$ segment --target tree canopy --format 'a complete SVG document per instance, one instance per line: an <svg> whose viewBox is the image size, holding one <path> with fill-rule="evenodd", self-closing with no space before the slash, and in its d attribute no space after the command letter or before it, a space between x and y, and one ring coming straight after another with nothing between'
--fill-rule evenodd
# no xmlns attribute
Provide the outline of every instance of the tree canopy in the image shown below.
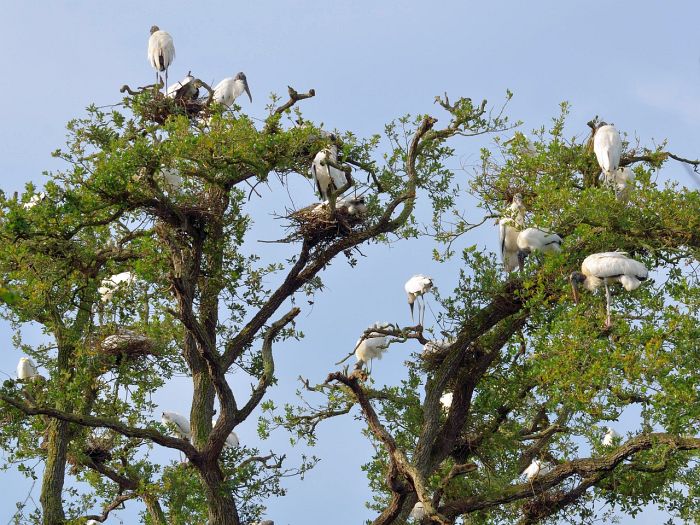
<svg viewBox="0 0 700 525"><path fill-rule="evenodd" d="M313 446L317 428L331 419L357 415L376 453L365 467L372 493L373 524L428 523L534 523L549 519L592 522L605 508L634 515L651 501L687 521L697 520L698 380L698 260L700 209L698 192L656 178L668 161L699 164L657 147L625 142L620 164L634 169L636 182L626 201L602 182L591 142L598 120L577 137L564 136L567 104L549 128L503 141L517 124L507 119L503 105L437 96L436 115L404 116L385 126L384 134L361 139L349 131L331 133L304 118L298 103L315 95L289 89L289 102L273 99L263 123L206 99L191 101L163 96L156 85L128 92L119 110L88 109L86 115L69 123L67 146L55 152L67 168L52 175L40 194L31 183L24 194L0 200L0 279L3 314L17 329L17 343L46 376L6 381L0 392L0 443L11 467L36 476L36 460L43 461L41 509L17 518L45 524L104 521L114 509L140 499L146 523L250 524L264 517L265 501L284 492L284 477L304 474L317 460L311 457L291 466L282 451L266 454L261 445L226 443L240 423L256 418L261 439L280 426ZM324 378L302 378L300 402L277 408L265 400L276 382L274 343L304 338L295 324L302 298L324 293L323 270L338 258L348 260L347 272L363 272L357 252L364 243L412 243L423 236L434 240L434 258L460 278L455 290L433 292L439 306L436 326L357 327L362 340L385 335L390 352L399 345L413 345L402 382L392 386L375 385L370 366L341 364ZM292 259L266 260L243 249L256 217L256 199L275 199L292 177L306 177L317 152L335 144L338 158L325 157L322 164L345 172L350 187L334 190L327 201L284 212L279 241L295 248ZM526 211L523 225L558 233L564 240L559 254L530 254L521 269L506 273L495 254L474 245L458 252L454 243L482 225L509 215L514 195L520 194ZM613 285L613 325L605 326L605 300L599 293L583 293L578 304L573 300L570 277L588 254L622 250L651 269L651 279L629 292ZM191 378L193 392L186 431L165 423L150 397L177 373ZM492 134L473 173L448 169L457 142ZM608 446L600 443L605 430L630 406L639 411L641 423ZM235 396L227 374L235 366L258 382L247 396ZM40 325L48 342L36 348L20 343L25 324ZM183 461L162 465L150 458L153 446L178 450ZM531 480L520 475L536 458L549 466ZM91 487L87 493L71 487L65 472ZM341 348L339 357L355 349L352 340ZM349 194L359 195L354 212L348 204ZM465 193L475 208L464 209Z"/></svg>

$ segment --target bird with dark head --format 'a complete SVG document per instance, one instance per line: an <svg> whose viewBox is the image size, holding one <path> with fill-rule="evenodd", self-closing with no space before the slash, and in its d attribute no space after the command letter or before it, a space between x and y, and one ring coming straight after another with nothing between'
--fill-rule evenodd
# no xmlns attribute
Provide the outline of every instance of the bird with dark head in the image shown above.
<svg viewBox="0 0 700 525"><path fill-rule="evenodd" d="M157 83L160 82L159 72L165 72L165 87L167 93L168 69L175 57L175 50L173 40L170 34L165 31L160 30L158 26L155 25L150 28L150 35L148 43L147 59L151 65L156 71Z"/></svg>
<svg viewBox="0 0 700 525"><path fill-rule="evenodd" d="M247 94L252 104L252 96L250 92L246 76L243 72L239 72L233 77L225 78L214 87L214 94L213 98L215 102L222 104L230 108L236 99L244 92Z"/></svg>

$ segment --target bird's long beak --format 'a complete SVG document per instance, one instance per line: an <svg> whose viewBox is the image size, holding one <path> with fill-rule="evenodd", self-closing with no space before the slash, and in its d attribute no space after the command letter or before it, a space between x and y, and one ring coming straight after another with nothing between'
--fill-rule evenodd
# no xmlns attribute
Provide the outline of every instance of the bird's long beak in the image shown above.
<svg viewBox="0 0 700 525"><path fill-rule="evenodd" d="M570 281L572 289L572 294L575 304L579 304L579 299L577 287L576 283L571 278Z"/></svg>
<svg viewBox="0 0 700 525"><path fill-rule="evenodd" d="M251 95L247 81L246 79L244 82L244 89L245 91L249 97L251 104L252 102L252 95Z"/></svg>
<svg viewBox="0 0 700 525"><path fill-rule="evenodd" d="M414 303L412 302L409 303L411 313L412 321L414 321Z"/></svg>

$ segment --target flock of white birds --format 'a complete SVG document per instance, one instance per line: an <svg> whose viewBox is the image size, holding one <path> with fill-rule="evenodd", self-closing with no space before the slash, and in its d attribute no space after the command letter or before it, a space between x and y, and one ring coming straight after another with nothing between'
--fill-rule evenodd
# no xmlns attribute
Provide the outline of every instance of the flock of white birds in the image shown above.
<svg viewBox="0 0 700 525"><path fill-rule="evenodd" d="M563 239L557 234L536 226L525 228L526 209L521 194L515 194L505 216L498 221L501 256L505 272L523 269L526 258L533 253L547 254L560 252ZM580 272L573 272L570 277L574 299L578 303L578 289L580 285L592 292L604 285L606 300L606 328L611 326L610 284L619 283L628 291L635 290L649 276L646 267L622 251L594 253L584 259ZM622 202L628 201L635 178L631 169L620 166L622 143L619 133L614 126L601 123L594 135L594 152L601 169L604 183L615 191L616 197ZM184 79L168 87L168 70L175 57L173 39L168 33L153 25L148 43L148 59L160 81L160 73L165 72L165 87L167 96L179 96L183 89L190 89L189 96L196 99L198 92L194 77L189 73ZM338 146L334 144L316 153L309 171L323 200L314 211L325 209L332 193L349 185L345 172L332 165L338 163ZM390 324L378 322L369 327L355 345L355 354L358 366L370 366L373 359L380 359L390 346ZM414 304L418 303L418 324L421 328L425 320L425 295L435 287L432 278L419 274L411 277L404 285L412 318L415 323ZM234 77L223 79L214 89L214 100L229 107L244 91L252 100L245 75L241 72ZM116 292L135 283L135 275L127 270L103 280L97 292L104 303L110 301ZM190 421L177 412L163 411L161 421L177 437L187 440L191 438ZM21 380L33 380L41 377L34 362L29 357L22 357L17 366L17 377ZM363 198L354 197L337 200L336 207L344 207L351 215L367 213ZM538 458L534 458L522 475L530 482L550 469ZM168 189L174 191L181 187L182 178L176 169L162 167L161 171ZM448 347L455 340L445 339L426 343L424 351L433 351ZM620 435L609 427L602 440L602 446L613 446ZM422 502L417 502L409 517L419 522L425 514ZM38 193L22 206L30 210L46 198L45 193ZM449 411L453 401L453 392L445 392L440 400L444 410ZM239 441L236 432L231 432L225 443L225 447L238 447ZM529 144L522 154L533 154L537 151ZM268 519L256 525L274 525ZM88 524L97 522L89 519Z"/></svg>

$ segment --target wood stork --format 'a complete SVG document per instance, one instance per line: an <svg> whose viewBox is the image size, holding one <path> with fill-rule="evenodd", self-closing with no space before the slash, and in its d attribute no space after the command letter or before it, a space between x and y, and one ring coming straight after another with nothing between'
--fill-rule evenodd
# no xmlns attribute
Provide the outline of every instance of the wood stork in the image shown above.
<svg viewBox="0 0 700 525"><path fill-rule="evenodd" d="M612 185L617 199L623 202L628 202L630 194L635 181L635 176L633 171L627 167L622 167L612 172L612 175L610 179L606 179L607 182Z"/></svg>
<svg viewBox="0 0 700 525"><path fill-rule="evenodd" d="M166 92L166 96L178 100L193 100L199 97L199 86L200 84L190 72L186 77L168 88Z"/></svg>
<svg viewBox="0 0 700 525"><path fill-rule="evenodd" d="M518 249L518 261L521 270L524 265L525 258L533 252L540 252L544 254L557 253L561 251L562 238L558 234L552 233L548 231L532 227L534 228L528 228L519 233L516 241Z"/></svg>
<svg viewBox="0 0 700 525"><path fill-rule="evenodd" d="M614 445L614 440L622 436L618 433L611 427L607 427L607 431L603 437L601 442L603 446L609 447Z"/></svg>
<svg viewBox="0 0 700 525"><path fill-rule="evenodd" d="M366 365L374 359L381 359L382 355L388 349L389 343L389 336L383 334L378 332L370 332L367 337L358 339L355 348L355 354L357 362L359 366ZM378 322L369 327L370 330L377 330L387 328L391 326L389 323L380 323Z"/></svg>
<svg viewBox="0 0 700 525"><path fill-rule="evenodd" d="M101 281L101 285L97 290L102 302L106 302L112 299L114 294L122 285L127 286L134 282L135 278L134 274L128 272L122 272L114 275Z"/></svg>
<svg viewBox="0 0 700 525"><path fill-rule="evenodd" d="M213 100L230 108L236 99L244 92L248 95L251 103L252 103L252 97L248 85L246 76L243 72L239 72L235 77L230 77L226 78L217 84L214 88Z"/></svg>
<svg viewBox="0 0 700 525"><path fill-rule="evenodd" d="M319 194L324 201L328 202L331 191L335 191L347 185L348 181L345 172L328 164L328 160L338 163L338 154L337 145L333 144L328 147L318 152L314 158L311 168L311 175L316 184Z"/></svg>
<svg viewBox="0 0 700 525"><path fill-rule="evenodd" d="M173 431L179 437L183 439L189 440L191 436L191 430L189 421L186 417L174 412L163 411L161 419L162 423Z"/></svg>
<svg viewBox="0 0 700 525"><path fill-rule="evenodd" d="M175 57L175 50L173 40L170 34L159 29L159 27L154 25L150 30L150 36L148 42L148 47L147 58L151 65L156 71L157 83L160 79L159 72L165 72L165 87L167 93L168 73L168 69Z"/></svg>
<svg viewBox="0 0 700 525"><path fill-rule="evenodd" d="M427 342L423 347L422 353L428 355L432 353L437 353L443 351L455 342L455 338L451 337L445 339L437 340L432 340Z"/></svg>
<svg viewBox="0 0 700 525"><path fill-rule="evenodd" d="M29 201L22 205L25 210L29 210L31 209L46 199L46 195L44 192L40 192L40 193L32 196Z"/></svg>
<svg viewBox="0 0 700 525"><path fill-rule="evenodd" d="M361 217L367 213L367 207L364 197L360 196L361 197L353 197L340 199L336 201L336 209L341 210L345 210L350 216ZM321 202L313 208L312 213L325 213L328 209L328 202Z"/></svg>
<svg viewBox="0 0 700 525"><path fill-rule="evenodd" d="M425 512L423 503L419 501L414 506L409 514L409 518L410 518L417 522L421 521L425 516Z"/></svg>
<svg viewBox="0 0 700 525"><path fill-rule="evenodd" d="M453 398L453 393L451 392L446 392L441 396L440 401L441 404L445 412L449 411L450 408L452 404Z"/></svg>
<svg viewBox="0 0 700 525"><path fill-rule="evenodd" d="M224 444L224 448L236 448L239 444L239 439L236 433L233 430L227 437ZM218 418L212 418L212 427L216 426Z"/></svg>
<svg viewBox="0 0 700 525"><path fill-rule="evenodd" d="M534 457L529 466L524 470L522 474L527 480L531 482L539 476L545 474L547 470L542 466L542 461Z"/></svg>
<svg viewBox="0 0 700 525"><path fill-rule="evenodd" d="M609 285L618 281L628 292L637 289L643 281L648 278L648 269L641 263L628 257L626 252L611 252L595 253L585 258L581 266L581 272L573 272L570 277L574 301L578 304L578 288L582 283L586 289L592 292L604 284L606 299L606 310L607 314L606 323L608 329L611 325L611 316L610 307L611 299Z"/></svg>
<svg viewBox="0 0 700 525"><path fill-rule="evenodd" d="M420 298L418 315L419 319L419 325L423 326L425 311L425 299L423 296L433 288L434 284L432 278L419 274L418 274L413 276L405 283L404 288L406 292L411 313L412 321L414 320L414 303Z"/></svg>
<svg viewBox="0 0 700 525"><path fill-rule="evenodd" d="M86 525L99 525L99 522L95 520L91 519L89 520L87 520Z"/></svg>
<svg viewBox="0 0 700 525"><path fill-rule="evenodd" d="M524 225L525 209L522 199L522 195L518 193L514 197L509 209L510 216L501 218L498 222L499 226L499 236L502 262L506 272L512 272L518 265L518 253L519 249L517 243L518 236Z"/></svg>
<svg viewBox="0 0 700 525"><path fill-rule="evenodd" d="M622 142L619 133L615 127L602 122L600 126L595 131L593 143L594 153L607 181L612 180L613 172L619 168L622 149Z"/></svg>
<svg viewBox="0 0 700 525"><path fill-rule="evenodd" d="M39 376L39 374L36 366L32 359L28 357L20 357L16 370L18 379L23 380L30 380Z"/></svg>

